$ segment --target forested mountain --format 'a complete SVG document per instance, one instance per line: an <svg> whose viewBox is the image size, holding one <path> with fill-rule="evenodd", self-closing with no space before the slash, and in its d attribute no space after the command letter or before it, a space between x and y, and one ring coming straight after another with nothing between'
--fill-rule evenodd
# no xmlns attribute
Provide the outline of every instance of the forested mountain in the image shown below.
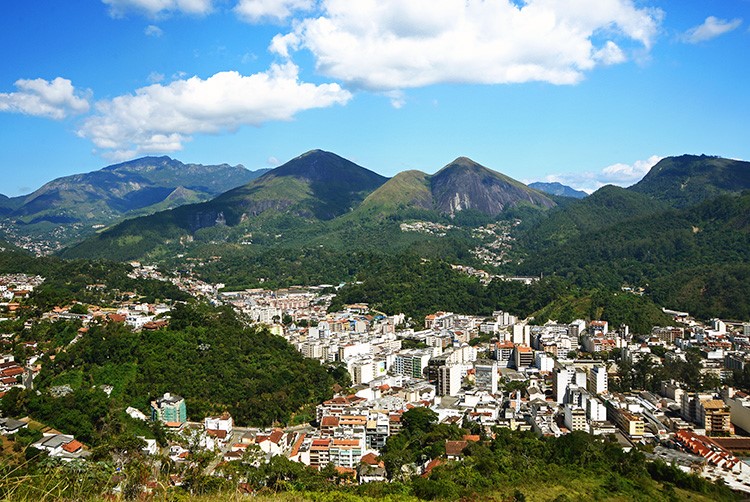
<svg viewBox="0 0 750 502"><path fill-rule="evenodd" d="M28 240L49 249L57 249L64 245L70 245L93 233L101 226L114 224L127 218L207 200L259 176L267 170L250 171L241 166L187 164L165 157L146 157L106 167L97 171L63 177L49 182L29 195L0 199L0 214L3 234L7 240Z"/></svg>
<svg viewBox="0 0 750 502"><path fill-rule="evenodd" d="M718 196L730 193L737 194L750 188L750 162L703 155L685 155L677 157L668 157L663 159L650 170L641 181L631 187L630 190L648 195L653 198L664 201L676 207L687 207Z"/></svg>
<svg viewBox="0 0 750 502"><path fill-rule="evenodd" d="M573 239L577 239L583 234L609 227L621 222L666 210L668 206L664 203L652 199L647 196L626 189L611 185L606 185L584 199L578 200L564 206L553 209L537 221L525 226L524 244L536 250L547 245L561 244Z"/></svg>

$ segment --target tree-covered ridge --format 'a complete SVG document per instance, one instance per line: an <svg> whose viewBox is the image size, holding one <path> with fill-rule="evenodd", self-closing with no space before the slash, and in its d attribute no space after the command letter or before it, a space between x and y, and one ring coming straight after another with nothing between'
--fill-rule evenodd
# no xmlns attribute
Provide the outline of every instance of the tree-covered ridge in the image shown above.
<svg viewBox="0 0 750 502"><path fill-rule="evenodd" d="M614 289L625 283L647 286L654 292L654 300L660 304L681 309L691 307L691 312L700 317L750 318L750 306L747 283L730 280L733 289L715 287L716 283L733 276L740 278L747 274L745 269L750 257L750 192L737 196L725 195L693 207L679 210L672 209L621 222L606 228L591 231L563 244L546 246L529 256L521 267L522 272L534 274L554 274L569 278L585 288L603 286Z"/></svg>
<svg viewBox="0 0 750 502"><path fill-rule="evenodd" d="M414 255L404 254L393 260L384 260L374 263L358 275L358 283L348 284L339 291L331 308L336 309L344 304L364 302L379 310L389 313L404 313L418 325L422 323L425 315L439 311L449 311L465 314L490 316L494 310L502 310L524 318L532 316L542 323L551 318L565 323L578 319L606 319L618 325L627 323L635 333L649 333L653 325L667 325L670 321L650 299L603 289L584 290L567 280L556 277L545 278L530 285L497 279L485 286L477 279L453 269L449 264L439 260L426 260Z"/></svg>
<svg viewBox="0 0 750 502"><path fill-rule="evenodd" d="M629 190L647 195L655 199L663 201L675 207L688 207L721 195L734 194L750 189L750 162L703 155L685 155L676 157L667 157L655 165L643 179L633 186Z"/></svg>
<svg viewBox="0 0 750 502"><path fill-rule="evenodd" d="M97 441L105 431L107 411L135 406L148 414L150 400L168 391L185 397L189 416L199 421L209 414L229 411L239 424L267 425L287 422L306 405L315 404L331 396L334 380L318 362L304 358L283 339L272 335L264 327L246 327L229 307L218 309L202 304L177 305L172 311L169 326L163 330L136 332L119 323L91 325L84 337L55 355L54 360L48 356L42 359L43 371L34 383L41 393L25 391L3 399L3 408L13 416L28 414L88 441ZM48 390L56 385L70 385L75 392L72 398L54 398ZM101 389L102 385L113 386L111 400L107 399ZM74 423L94 425L92 430L79 430ZM98 402L98 409L84 403ZM93 417L89 409L97 409Z"/></svg>

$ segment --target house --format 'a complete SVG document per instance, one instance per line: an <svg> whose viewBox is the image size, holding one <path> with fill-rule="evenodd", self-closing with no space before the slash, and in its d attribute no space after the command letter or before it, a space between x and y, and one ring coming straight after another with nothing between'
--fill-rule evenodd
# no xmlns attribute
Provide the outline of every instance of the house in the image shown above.
<svg viewBox="0 0 750 502"><path fill-rule="evenodd" d="M13 434L19 431L20 429L29 427L27 423L9 418L0 418L0 434L6 435L9 434Z"/></svg>
<svg viewBox="0 0 750 502"><path fill-rule="evenodd" d="M225 435L232 434L232 430L234 429L234 421L229 413L225 412L220 416L216 417L207 417L202 421L207 433L211 431L223 431Z"/></svg>
<svg viewBox="0 0 750 502"><path fill-rule="evenodd" d="M270 435L258 435L256 438L256 444L267 454L274 456L279 455L283 453L284 444L282 441L284 434L282 430L277 428L272 431Z"/></svg>
<svg viewBox="0 0 750 502"><path fill-rule="evenodd" d="M374 482L383 482L387 480L386 471L384 464L374 453L369 453L362 457L360 464L357 470L357 477L359 484Z"/></svg>
<svg viewBox="0 0 750 502"><path fill-rule="evenodd" d="M31 445L33 447L39 450L47 452L50 457L59 458L64 461L71 461L77 459L84 459L90 455L89 451L85 449L83 444L76 440L73 436L61 434L45 433L43 438Z"/></svg>
<svg viewBox="0 0 750 502"><path fill-rule="evenodd" d="M463 451L468 445L469 441L466 440L456 441L447 440L445 447L446 452L446 456L448 460L459 460L463 458Z"/></svg>

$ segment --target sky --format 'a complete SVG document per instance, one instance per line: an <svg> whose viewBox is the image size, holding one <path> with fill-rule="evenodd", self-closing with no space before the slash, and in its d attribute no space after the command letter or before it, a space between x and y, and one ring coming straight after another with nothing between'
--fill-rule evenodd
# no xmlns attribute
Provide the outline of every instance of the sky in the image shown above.
<svg viewBox="0 0 750 502"><path fill-rule="evenodd" d="M29 193L56 177L96 170L111 164L148 155L168 155L186 163L243 165L249 169L275 167L311 149L329 150L388 177L411 168L432 174L461 155L522 181L558 181L590 192L606 184L632 185L665 155L704 154L750 160L750 0L86 0L67 2L48 0L4 0L0 5L0 193L11 197Z"/></svg>

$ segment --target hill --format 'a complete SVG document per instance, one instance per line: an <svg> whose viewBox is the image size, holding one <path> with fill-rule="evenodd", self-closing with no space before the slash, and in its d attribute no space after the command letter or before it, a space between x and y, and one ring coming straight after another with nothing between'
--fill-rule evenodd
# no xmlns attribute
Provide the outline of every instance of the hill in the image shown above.
<svg viewBox="0 0 750 502"><path fill-rule="evenodd" d="M584 198L589 195L585 191L576 190L570 187L557 182L533 182L528 185L529 187L547 194L578 199Z"/></svg>
<svg viewBox="0 0 750 502"><path fill-rule="evenodd" d="M629 190L647 195L655 199L664 201L675 207L687 207L724 194L737 194L750 188L750 162L707 156L684 155L664 158L652 168L641 181L629 188Z"/></svg>

